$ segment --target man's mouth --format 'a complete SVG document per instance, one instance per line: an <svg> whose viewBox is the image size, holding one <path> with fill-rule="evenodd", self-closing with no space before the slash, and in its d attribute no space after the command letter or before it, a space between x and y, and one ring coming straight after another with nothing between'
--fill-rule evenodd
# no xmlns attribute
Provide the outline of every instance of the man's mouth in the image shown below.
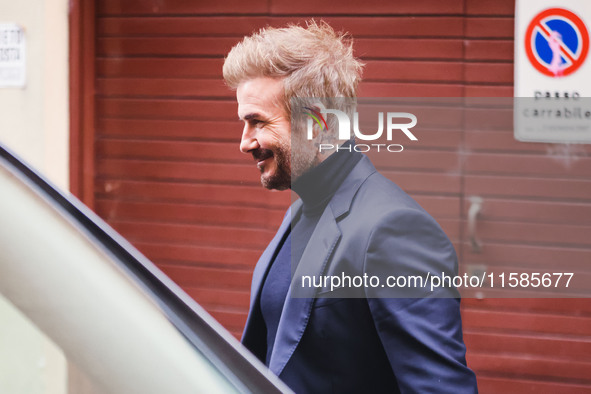
<svg viewBox="0 0 591 394"><path fill-rule="evenodd" d="M258 149L252 153L253 157L257 163L257 167L261 170L264 165L265 161L273 157L273 153L271 150L265 149Z"/></svg>

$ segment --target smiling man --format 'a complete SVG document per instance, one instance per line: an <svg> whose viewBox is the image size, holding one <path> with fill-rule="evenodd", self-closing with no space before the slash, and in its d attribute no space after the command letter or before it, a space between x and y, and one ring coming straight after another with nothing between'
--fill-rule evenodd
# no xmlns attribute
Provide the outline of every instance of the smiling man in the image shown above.
<svg viewBox="0 0 591 394"><path fill-rule="evenodd" d="M312 140L308 141L299 108L292 105L294 99L355 98L363 64L353 57L351 43L325 23L310 22L306 27L268 28L244 39L230 51L224 65L224 78L229 86L236 89L239 119L244 123L240 150L253 157L264 187L278 190L293 189L300 198L288 211L276 235L262 255L254 271L249 314L242 341L250 350L297 393L440 393L473 393L477 391L475 375L466 365L458 296L455 289L426 290L421 287L410 293L381 293L372 287L362 286L352 293L344 286L304 286L301 277L365 277L369 274L384 279L390 275L457 275L457 259L453 246L433 218L396 185L379 174L366 156L352 149L354 141L348 141L338 151L317 149L322 142L337 146L334 119L327 119L327 130L314 126Z"/></svg>
<svg viewBox="0 0 591 394"><path fill-rule="evenodd" d="M291 161L290 120L278 100L283 95L283 83L280 79L266 78L259 77L245 81L237 87L237 98L239 105L238 114L240 119L245 123L240 148L243 153L250 153L257 163L257 167L261 172L261 184L268 189L284 190L290 188L291 182Z"/></svg>

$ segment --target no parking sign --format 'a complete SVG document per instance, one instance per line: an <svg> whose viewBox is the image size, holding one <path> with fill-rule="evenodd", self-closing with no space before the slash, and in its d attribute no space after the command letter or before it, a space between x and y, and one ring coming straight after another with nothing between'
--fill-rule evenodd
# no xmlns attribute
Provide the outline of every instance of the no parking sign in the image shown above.
<svg viewBox="0 0 591 394"><path fill-rule="evenodd" d="M591 143L591 60L589 55L591 18L591 0L517 0L515 16L514 133L517 140L537 142L576 143Z"/></svg>
<svg viewBox="0 0 591 394"><path fill-rule="evenodd" d="M572 74L585 62L589 48L589 34L586 26L579 16L572 12L563 8L551 8L538 13L529 24L525 36L525 50L531 64L542 74L552 77L560 77Z"/></svg>

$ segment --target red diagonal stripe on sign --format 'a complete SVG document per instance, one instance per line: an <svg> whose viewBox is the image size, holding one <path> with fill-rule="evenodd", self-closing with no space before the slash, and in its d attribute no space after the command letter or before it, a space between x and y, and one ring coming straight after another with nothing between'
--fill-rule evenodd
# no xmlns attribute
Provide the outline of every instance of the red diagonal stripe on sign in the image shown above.
<svg viewBox="0 0 591 394"><path fill-rule="evenodd" d="M560 48L561 50L561 54L568 58L571 62L573 64L574 64L576 60L564 49L563 45L566 45L563 43L562 42ZM539 23L538 26L539 27L550 37L552 32L541 23Z"/></svg>

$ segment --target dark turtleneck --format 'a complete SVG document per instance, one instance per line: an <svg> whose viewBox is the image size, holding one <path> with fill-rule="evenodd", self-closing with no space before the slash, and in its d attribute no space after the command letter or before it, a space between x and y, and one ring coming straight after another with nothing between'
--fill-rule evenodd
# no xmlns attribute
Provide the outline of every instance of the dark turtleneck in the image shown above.
<svg viewBox="0 0 591 394"><path fill-rule="evenodd" d="M348 151L351 141L347 141L342 147L340 151L334 153L321 163L298 178L292 185L292 190L298 194L303 203L301 213L292 213L291 230L285 235L278 252L268 271L260 296L260 308L267 331L267 343L266 364L269 365L271 355L284 303L289 289L292 270L298 265L291 263L299 261L325 208L344 180L362 157L360 153Z"/></svg>
<svg viewBox="0 0 591 394"><path fill-rule="evenodd" d="M304 174L292 184L292 190L296 192L303 202L303 213L310 214L318 210L322 211L335 193L341 184L361 158L362 154L354 151L350 152L347 150L351 145L351 141L348 141L341 146L341 150L334 153L318 165Z"/></svg>

